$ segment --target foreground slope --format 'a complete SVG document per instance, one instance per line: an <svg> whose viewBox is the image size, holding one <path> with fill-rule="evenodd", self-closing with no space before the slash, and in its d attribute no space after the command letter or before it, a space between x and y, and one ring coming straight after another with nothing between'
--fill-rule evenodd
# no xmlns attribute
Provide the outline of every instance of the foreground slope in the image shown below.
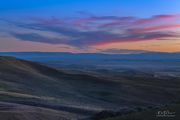
<svg viewBox="0 0 180 120"><path fill-rule="evenodd" d="M105 110L118 110L132 108L136 106L144 107L149 106L157 106L165 104L169 104L176 101L180 100L180 82L179 78L174 77L162 78L157 77L149 75L135 76L128 76L129 73L125 76L122 75L117 77L107 78L95 77L88 75L67 73L64 71L57 70L53 68L47 67L38 63L22 60L12 57L0 57L0 101L4 103L1 105L11 104L15 104L17 111L23 106L28 106L27 108L34 112L33 117L35 114L41 118L47 118L46 109L53 111L54 116L57 111L61 113L57 118L75 119L86 118L100 111ZM43 114L37 115L35 111L39 111L43 111ZM0 109L0 117L4 116L4 112ZM51 120L57 120L53 116Z"/></svg>
<svg viewBox="0 0 180 120"><path fill-rule="evenodd" d="M16 104L12 103L0 102L0 119L5 120L67 120L77 118L79 117L75 114L69 113L64 111L49 109L50 108L37 107L24 105Z"/></svg>

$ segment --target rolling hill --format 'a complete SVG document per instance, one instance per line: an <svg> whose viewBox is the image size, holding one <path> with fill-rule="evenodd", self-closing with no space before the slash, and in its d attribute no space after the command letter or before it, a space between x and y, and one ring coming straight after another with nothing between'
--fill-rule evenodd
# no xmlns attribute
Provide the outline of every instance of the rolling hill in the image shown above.
<svg viewBox="0 0 180 120"><path fill-rule="evenodd" d="M0 118L3 118L3 120L15 119L16 120L28 120L31 118L34 120L38 120L44 118L43 120L74 119L84 119L89 117L100 111L107 110L118 111L120 110L132 108L137 106L141 107L154 106L158 106L171 103L180 100L180 79L175 77L162 78L149 75L150 74L136 75L134 76L131 71L127 71L124 76L120 75L115 77L107 78L80 73L76 74L70 73L62 69L57 69L45 66L39 63L25 60L18 59L14 57L0 57ZM8 119L7 114L11 113ZM15 114L17 111L19 114ZM30 117L26 118L26 115Z"/></svg>

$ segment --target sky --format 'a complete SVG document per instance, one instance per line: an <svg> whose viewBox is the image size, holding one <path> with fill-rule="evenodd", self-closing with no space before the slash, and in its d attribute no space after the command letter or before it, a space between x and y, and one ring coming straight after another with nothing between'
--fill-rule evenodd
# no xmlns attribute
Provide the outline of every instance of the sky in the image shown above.
<svg viewBox="0 0 180 120"><path fill-rule="evenodd" d="M3 52L36 51L43 52L72 52L76 53L83 52L104 52L108 53L129 52L151 51L168 52L180 52L180 0L1 0L0 9L0 51Z"/></svg>

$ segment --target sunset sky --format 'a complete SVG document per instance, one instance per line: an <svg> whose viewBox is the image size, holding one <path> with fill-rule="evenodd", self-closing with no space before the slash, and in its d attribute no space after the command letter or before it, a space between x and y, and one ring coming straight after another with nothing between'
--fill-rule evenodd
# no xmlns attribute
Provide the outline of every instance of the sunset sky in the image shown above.
<svg viewBox="0 0 180 120"><path fill-rule="evenodd" d="M56 52L104 52L102 51L111 52L116 52L124 50L142 50L168 52L180 52L180 0L5 0L0 2L0 51L27 51Z"/></svg>

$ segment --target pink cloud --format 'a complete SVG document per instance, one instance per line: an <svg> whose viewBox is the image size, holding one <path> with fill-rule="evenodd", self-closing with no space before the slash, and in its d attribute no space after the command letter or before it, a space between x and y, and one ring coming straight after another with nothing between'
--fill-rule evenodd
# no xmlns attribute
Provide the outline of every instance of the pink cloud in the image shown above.
<svg viewBox="0 0 180 120"><path fill-rule="evenodd" d="M151 27L141 28L143 29L135 29L132 31L137 32L145 32L158 31L168 30L172 29L170 30L175 29L180 29L180 24L177 24L173 25L163 25Z"/></svg>
<svg viewBox="0 0 180 120"><path fill-rule="evenodd" d="M107 23L111 22L124 21L128 21L126 20L130 19L134 17L124 17L110 16L104 16L96 17L92 16L94 17L83 18L75 21L74 24L75 25L78 27L86 26L86 25L90 23L103 22Z"/></svg>
<svg viewBox="0 0 180 120"><path fill-rule="evenodd" d="M100 41L95 43L94 45L97 46L112 44L112 43L116 43L131 42L145 41L156 40L169 40L169 38L176 38L180 36L176 33L164 33L152 32L150 33L131 33L133 34L126 37L121 37L116 39L106 40Z"/></svg>
<svg viewBox="0 0 180 120"><path fill-rule="evenodd" d="M178 14L164 14L160 15L156 15L149 18L145 18L129 17L120 17L122 18L115 21L109 22L111 23L106 23L101 26L105 27L109 27L125 25L132 25L130 26L138 25L153 24L158 24L162 22L167 22L178 21L176 20L180 19L180 15Z"/></svg>
<svg viewBox="0 0 180 120"><path fill-rule="evenodd" d="M68 21L67 21L53 17L48 19L47 18L35 17L34 17L30 20L32 20L39 24L31 24L21 25L21 27L25 27L29 29L54 32L64 36L67 38L66 40L57 38L57 39L48 38L45 36L36 35L32 34L13 34L11 35L21 40L25 40L41 42L52 44L66 44L72 46L78 47L85 46L85 47L90 46L102 45L114 43L127 42L145 41L150 40L162 40L172 38L179 38L180 36L179 36L173 32L175 30L180 28L180 23L179 25L178 21L172 25L168 23L172 23L174 19L178 19L179 15L175 15L171 14L173 15L159 15L153 16L149 18L143 19L137 17L131 16L120 17L116 16L102 16L96 17L92 16L85 18L78 18L68 19ZM168 20L172 22L162 23L163 20ZM88 27L92 27L92 29L87 29ZM91 24L91 23L95 23L96 24ZM152 23L154 24L149 24Z"/></svg>
<svg viewBox="0 0 180 120"><path fill-rule="evenodd" d="M174 14L170 15L172 14L168 14L166 15L157 15L153 16L150 18L144 19L140 19L135 22L135 23L140 25L145 24L155 23L158 22L170 20L174 20L180 17L178 14Z"/></svg>

